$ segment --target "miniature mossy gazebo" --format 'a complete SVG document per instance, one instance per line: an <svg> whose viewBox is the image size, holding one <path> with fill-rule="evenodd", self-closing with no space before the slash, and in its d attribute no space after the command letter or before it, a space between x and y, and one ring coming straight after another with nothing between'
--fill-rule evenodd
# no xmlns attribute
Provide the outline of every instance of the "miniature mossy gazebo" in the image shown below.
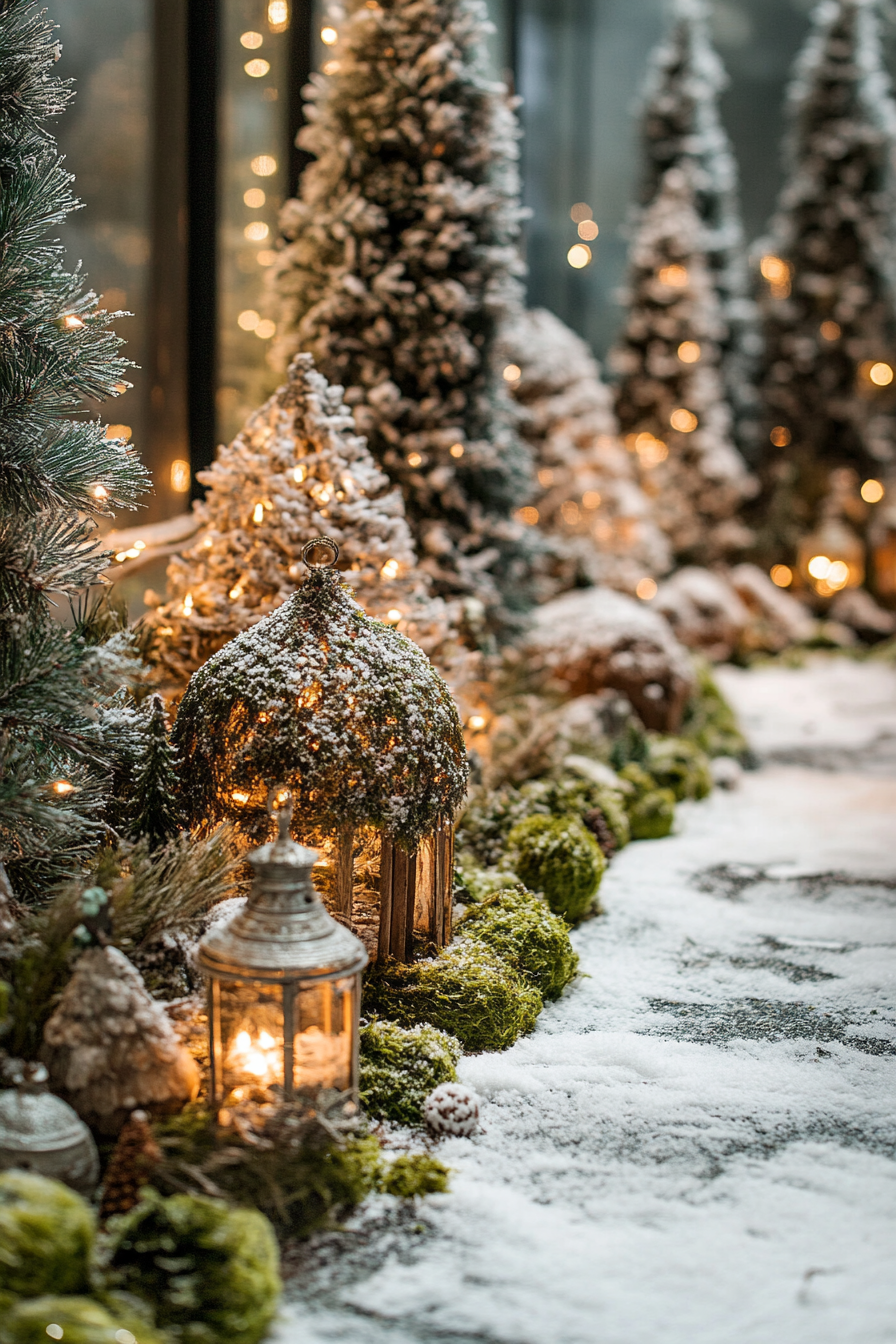
<svg viewBox="0 0 896 1344"><path fill-rule="evenodd" d="M439 947L448 944L451 928L454 817L467 787L466 753L458 713L448 688L421 650L402 634L363 613L333 567L339 550L332 540L321 537L304 548L309 572L301 589L274 612L227 644L193 675L180 705L173 738L181 756L184 801L194 825L206 826L230 819L254 842L265 840L270 823L267 801L270 789L282 786L291 790L295 805L292 830L296 839L321 849L328 871L324 889L334 913L351 923L357 863L374 874L379 896L378 957L410 960L414 929Z"/></svg>

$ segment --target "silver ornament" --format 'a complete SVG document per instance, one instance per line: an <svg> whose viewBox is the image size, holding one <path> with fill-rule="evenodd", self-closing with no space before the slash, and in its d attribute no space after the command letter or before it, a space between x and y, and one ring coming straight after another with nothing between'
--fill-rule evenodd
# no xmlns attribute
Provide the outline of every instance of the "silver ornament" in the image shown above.
<svg viewBox="0 0 896 1344"><path fill-rule="evenodd" d="M0 1170L19 1168L61 1181L87 1198L93 1195L99 1180L99 1158L92 1134L70 1105L47 1091L47 1069L41 1064L25 1065L21 1082L16 1089L0 1092Z"/></svg>
<svg viewBox="0 0 896 1344"><path fill-rule="evenodd" d="M462 1084L448 1082L440 1085L429 1094L424 1103L424 1120L433 1133L466 1137L472 1135L479 1126L479 1099L475 1092Z"/></svg>

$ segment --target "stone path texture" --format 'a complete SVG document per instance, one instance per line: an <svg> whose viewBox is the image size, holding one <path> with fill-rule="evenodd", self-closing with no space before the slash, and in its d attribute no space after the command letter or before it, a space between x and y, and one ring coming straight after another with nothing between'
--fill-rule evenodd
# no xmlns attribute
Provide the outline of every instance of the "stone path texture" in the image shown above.
<svg viewBox="0 0 896 1344"><path fill-rule="evenodd" d="M818 655L805 668L723 669L720 675L762 762L736 789L681 808L673 837L630 845L610 867L601 891L607 914L574 933L584 975L540 1017L535 1033L505 1053L464 1058L460 1073L483 1097L483 1127L478 1136L441 1143L439 1153L453 1169L451 1192L411 1209L375 1199L340 1234L317 1237L296 1260L276 1344L469 1344L879 1344L896 1340L896 1010L896 671L893 666Z"/></svg>

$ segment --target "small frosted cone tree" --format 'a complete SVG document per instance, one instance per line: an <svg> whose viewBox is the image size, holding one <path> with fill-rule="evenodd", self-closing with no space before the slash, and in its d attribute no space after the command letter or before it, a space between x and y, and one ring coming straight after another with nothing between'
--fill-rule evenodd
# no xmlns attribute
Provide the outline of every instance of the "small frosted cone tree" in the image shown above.
<svg viewBox="0 0 896 1344"><path fill-rule="evenodd" d="M7 0L0 8L0 889L8 876L18 897L37 899L90 853L102 829L102 737L94 706L101 688L101 655L81 629L67 630L52 618L52 595L72 596L98 580L108 560L99 543L96 518L133 505L146 487L146 475L128 445L106 439L104 426L83 413L84 400L96 403L123 391L127 362L119 355L120 344L78 272L66 272L57 227L77 205L47 122L64 111L72 90L52 74L59 52L53 24L27 0Z"/></svg>
<svg viewBox="0 0 896 1344"><path fill-rule="evenodd" d="M536 537L512 516L530 493L530 463L494 353L498 325L520 305L519 219L516 122L505 89L487 79L485 7L480 0L387 0L371 6L353 0L334 51L335 73L313 76L300 145L317 157L302 176L300 197L285 204L280 223L286 242L275 271L282 312L280 352L311 351L324 376L340 385L375 458L401 490L421 561L440 595L474 594L486 603L495 627L525 605L528 562Z"/></svg>
<svg viewBox="0 0 896 1344"><path fill-rule="evenodd" d="M760 437L760 417L754 370L761 345L755 302L750 298L742 222L740 214L736 158L720 117L719 98L728 81L722 63L713 48L709 31L709 7L705 0L673 0L669 31L653 52L642 97L641 134L643 165L640 199L645 208L654 201L666 171L676 167L688 172L694 191L694 207L705 229L705 254L726 329L719 336L722 375L733 416L733 435L742 451L754 454Z"/></svg>
<svg viewBox="0 0 896 1344"><path fill-rule="evenodd" d="M539 573L539 596L544 600L573 587L598 583L633 593L642 579L665 572L670 562L668 542L653 520L651 503L639 485L637 461L622 444L609 390L602 380L600 369L586 343L551 312L543 309L522 313L502 331L502 348L508 365L519 368L519 376L508 383L525 416L521 430L531 446L537 470L538 491L530 505L532 521L552 538L551 553L545 556Z"/></svg>
<svg viewBox="0 0 896 1344"><path fill-rule="evenodd" d="M883 475L896 456L893 415L896 404L896 306L896 195L893 172L896 149L896 114L882 58L876 6L869 0L832 0L818 8L812 33L797 62L789 96L790 131L786 149L788 174L761 261L766 351L762 381L766 437L760 523L761 550L766 560L792 559L800 540L816 520L834 468L853 467L862 477Z"/></svg>
<svg viewBox="0 0 896 1344"><path fill-rule="evenodd" d="M740 503L753 487L744 463L731 440L730 413L724 397L720 368L724 325L704 248L704 231L694 207L692 183L684 170L670 169L652 206L645 212L631 245L627 318L612 360L620 376L615 407L627 445L638 455L644 489L654 498L655 517L669 540L678 563L710 564L742 549L752 538L736 517Z"/></svg>
<svg viewBox="0 0 896 1344"><path fill-rule="evenodd" d="M405 627L411 613L423 622L434 643L450 638L449 614L430 601L425 577L415 571L416 558L400 495L371 457L337 386L332 388L314 368L311 355L298 355L290 366L287 382L248 421L233 443L221 449L213 466L198 477L207 488L205 500L196 507L204 525L192 546L169 565L168 600L149 617L155 658L180 680L186 680L214 651L276 609L302 584L302 549L316 534L327 533L340 547L340 568L367 612Z"/></svg>

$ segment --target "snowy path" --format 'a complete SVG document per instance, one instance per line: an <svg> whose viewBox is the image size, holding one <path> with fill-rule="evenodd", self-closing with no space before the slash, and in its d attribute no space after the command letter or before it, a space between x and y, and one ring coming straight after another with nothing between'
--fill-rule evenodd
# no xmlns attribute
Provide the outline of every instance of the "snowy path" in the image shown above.
<svg viewBox="0 0 896 1344"><path fill-rule="evenodd" d="M894 960L896 934L896 671L843 660L794 671L724 672L725 683L767 765L744 778L741 790L681 808L677 835L629 847L613 864L601 889L608 914L574 935L586 975L541 1016L536 1032L504 1054L465 1059L461 1073L485 1098L483 1133L439 1148L454 1171L451 1193L399 1214L376 1200L343 1237L313 1243L299 1269L277 1344L409 1344L472 1341L507 1344L878 1344L896 1340L896 1164Z"/></svg>

